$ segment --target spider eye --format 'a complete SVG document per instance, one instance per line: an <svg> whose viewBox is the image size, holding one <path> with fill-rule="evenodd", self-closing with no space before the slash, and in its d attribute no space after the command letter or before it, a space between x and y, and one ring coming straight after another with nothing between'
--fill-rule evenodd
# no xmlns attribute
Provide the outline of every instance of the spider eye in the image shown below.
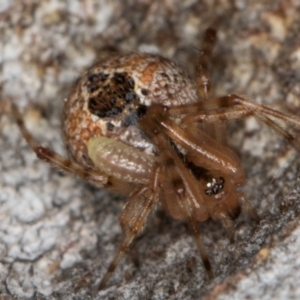
<svg viewBox="0 0 300 300"><path fill-rule="evenodd" d="M208 195L209 196L218 194L223 188L224 187L225 179L222 177L216 178L212 177L211 180L206 183L207 190L206 188L205 192L207 196Z"/></svg>

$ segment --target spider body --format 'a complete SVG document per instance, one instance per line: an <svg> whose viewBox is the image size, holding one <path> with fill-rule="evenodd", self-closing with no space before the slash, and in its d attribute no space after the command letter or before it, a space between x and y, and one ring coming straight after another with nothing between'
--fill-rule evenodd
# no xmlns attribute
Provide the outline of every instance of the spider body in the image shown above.
<svg viewBox="0 0 300 300"><path fill-rule="evenodd" d="M238 156L227 147L224 121L253 116L274 129L278 134L283 136L300 152L300 145L297 139L279 125L277 119L300 128L300 121L298 117L282 113L234 94L214 98L208 74L208 63L210 59L215 38L215 31L209 28L204 35L203 45L198 57L195 80L191 79L176 63L157 55L132 53L113 57L94 66L79 80L65 103L63 118L63 127L66 145L72 159L67 159L47 148L40 146L26 129L21 115L16 106L12 105L12 113L24 137L38 157L61 169L77 175L82 178L127 196L127 201L120 217L120 223L124 233L123 241L100 284L99 289L104 287L123 255L131 245L135 237L144 227L149 214L159 202L173 218L187 220L198 247L203 263L209 276L212 277L212 269L201 239L197 223L211 218L220 221L227 231L228 235L232 236L235 218L242 208L258 221L258 217L251 204L238 189L244 182L245 176Z"/></svg>
<svg viewBox="0 0 300 300"><path fill-rule="evenodd" d="M154 145L150 136L146 134L139 125L139 121L148 115L160 115L173 122L180 124L184 115L169 116L166 108L195 103L199 101L195 81L190 77L174 62L158 55L131 53L121 57L117 56L93 66L80 80L68 98L65 104L63 123L66 143L70 153L78 163L91 167L96 167L109 176L121 179L129 185L148 184L150 176L155 164L163 164L164 160L160 156L160 145ZM194 173L194 177L203 182L201 189L204 190L210 204L214 195L219 204L230 191L225 192L227 186L234 188L228 184L231 180L224 180L225 175L215 177L196 160L197 165L186 158L186 148L174 143L173 146L181 157L187 168ZM180 219L184 218L184 214L180 214L180 208L166 200L166 208L175 218ZM210 216L201 205L201 200L199 204L201 208L197 219L201 222ZM214 145L215 148L221 147L233 157L234 154L220 145ZM156 111L146 113L150 107L156 107ZM237 203L232 203L233 209L238 207ZM206 140L210 138L203 135ZM124 193L120 189L118 193ZM214 142L210 140L206 142ZM235 161L239 160L235 157Z"/></svg>
<svg viewBox="0 0 300 300"><path fill-rule="evenodd" d="M167 211L176 219L183 219L187 217L185 205L177 197L188 197L192 199L188 205L192 210L189 216L195 221L204 221L210 217L214 219L225 219L229 216L237 216L240 210L238 198L241 195L234 190L243 183L244 176L238 159L233 152L192 125L191 130L196 132L186 139L180 125L185 125L185 130L189 131L190 125L181 122L186 113L173 115L168 112L170 108L199 103L196 84L175 62L157 55L132 53L121 57L117 56L93 66L79 81L65 103L63 123L66 143L70 153L79 164L98 169L109 177L121 181L121 185L117 183L115 189L119 193L129 196L132 190L139 190L141 185L152 186L151 175L157 169L160 183L156 188L155 202L160 202ZM208 144L212 161L207 161L199 146L199 138L203 145ZM163 130L163 125L182 136L179 140L174 139ZM125 219L120 221L125 228L130 220ZM209 271L210 267L207 259L205 258ZM160 129L157 123L162 124ZM126 183L125 189L122 183Z"/></svg>

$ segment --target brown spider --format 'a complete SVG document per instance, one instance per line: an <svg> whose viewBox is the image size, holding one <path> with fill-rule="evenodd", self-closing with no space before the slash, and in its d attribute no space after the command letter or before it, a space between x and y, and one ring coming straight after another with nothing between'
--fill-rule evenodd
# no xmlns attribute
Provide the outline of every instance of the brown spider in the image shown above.
<svg viewBox="0 0 300 300"><path fill-rule="evenodd" d="M226 135L224 121L253 116L270 126L279 134L283 136L300 152L300 143L277 123L275 119L282 120L300 128L300 118L282 113L234 94L221 97L213 97L211 85L208 74L208 66L216 36L214 29L209 29L205 32L202 49L199 53L196 68L196 80L194 81L172 61L157 55L134 53L118 56L98 63L88 70L73 89L65 104L63 118L63 127L67 149L72 159L67 159L47 148L40 146L27 130L16 106L12 105L12 112L23 135L38 157L63 170L128 197L120 218L120 223L124 233L124 238L119 249L109 267L98 288L103 289L125 252L131 245L135 237L144 227L149 214L158 203L176 219L186 219L197 244L205 268L210 278L214 275L200 236L197 224L210 218L221 221L230 236L233 230L234 219L239 213L241 208L248 212L254 220L259 220L257 214L245 197L237 188L243 185L245 176L237 155L226 146Z"/></svg>

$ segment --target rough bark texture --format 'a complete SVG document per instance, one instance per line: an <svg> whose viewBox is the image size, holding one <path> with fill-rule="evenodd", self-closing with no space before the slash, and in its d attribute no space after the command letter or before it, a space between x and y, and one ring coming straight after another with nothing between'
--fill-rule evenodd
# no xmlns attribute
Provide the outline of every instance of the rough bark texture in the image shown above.
<svg viewBox="0 0 300 300"><path fill-rule="evenodd" d="M10 117L1 115L0 126L0 299L226 299L299 299L300 260L299 185L298 181L299 153L269 129L252 119L229 123L229 143L241 157L247 174L247 182L243 190L261 215L261 222L257 225L243 214L237 222L234 243L230 244L220 224L209 221L200 225L216 277L208 282L194 243L184 222L175 221L159 209L153 215L143 233L135 243L140 263L139 267L134 265L129 255L121 262L105 290L95 294L92 288L104 274L121 237L118 219L124 200L52 168L35 158ZM153 51L176 60L192 73L203 30L214 25L218 30L218 42L215 49L212 70L212 76L216 94L239 93L255 101L297 114L300 112L300 25L299 21L300 5L298 0L268 0L264 1L170 0L159 1L147 0L112 1L104 0L67 1L51 0L47 1L22 0L18 1L1 1L0 29L1 99L10 98L21 107L28 127L36 138L60 153L65 153L60 131L60 119L63 101L73 84L83 71L94 62L114 51Z"/></svg>

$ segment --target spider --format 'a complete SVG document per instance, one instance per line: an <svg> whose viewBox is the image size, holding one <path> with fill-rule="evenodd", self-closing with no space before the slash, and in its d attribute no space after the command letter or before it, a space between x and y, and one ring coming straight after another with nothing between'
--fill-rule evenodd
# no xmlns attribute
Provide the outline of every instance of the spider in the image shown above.
<svg viewBox="0 0 300 300"><path fill-rule="evenodd" d="M127 197L127 201L120 216L120 224L124 234L123 240L108 269L98 286L99 290L104 288L123 255L144 227L151 211L158 203L175 219L187 221L200 253L205 268L209 277L213 278L213 272L196 223L210 219L220 221L230 237L234 227L234 221L242 209L258 222L259 218L254 208L238 188L244 184L245 176L239 158L227 145L226 140L225 121L253 116L269 126L285 138L300 152L300 143L289 133L278 124L278 119L300 128L300 118L277 111L234 94L218 97L213 96L212 87L208 72L211 57L216 38L216 31L210 27L205 32L196 65L196 76L193 80L174 62L159 55L136 53L119 55L98 63L88 70L74 87L65 103L63 115L63 128L67 150L71 158L67 159L49 149L40 145L27 130L17 106L11 103L11 111L26 141L39 158L58 168Z"/></svg>

